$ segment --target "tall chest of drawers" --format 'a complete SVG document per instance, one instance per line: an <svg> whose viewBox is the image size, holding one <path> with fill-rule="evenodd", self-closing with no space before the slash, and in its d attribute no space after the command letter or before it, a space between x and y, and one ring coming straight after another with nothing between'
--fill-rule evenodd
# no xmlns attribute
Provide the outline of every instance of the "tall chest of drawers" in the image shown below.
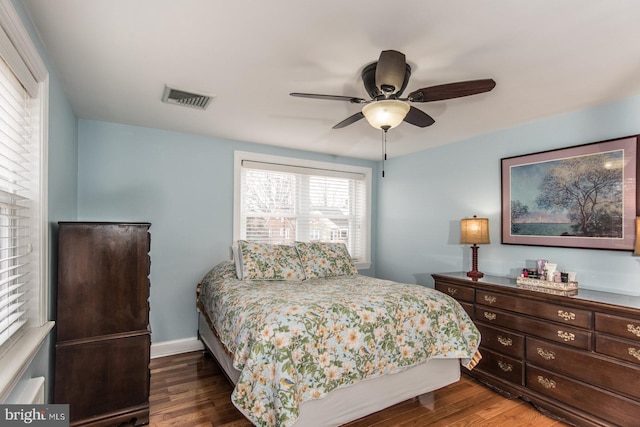
<svg viewBox="0 0 640 427"><path fill-rule="evenodd" d="M549 415L578 426L636 426L640 419L640 298L581 289L576 296L555 295L518 288L514 279L490 276L474 281L466 277L465 273L434 274L435 288L455 298L471 316L482 335L480 350L483 358L469 374L502 393L527 400Z"/></svg>
<svg viewBox="0 0 640 427"><path fill-rule="evenodd" d="M58 242L58 271L54 403L69 404L70 426L91 426L98 427L147 424L149 419L150 361L149 298L150 246L149 223L116 223L60 222Z"/></svg>

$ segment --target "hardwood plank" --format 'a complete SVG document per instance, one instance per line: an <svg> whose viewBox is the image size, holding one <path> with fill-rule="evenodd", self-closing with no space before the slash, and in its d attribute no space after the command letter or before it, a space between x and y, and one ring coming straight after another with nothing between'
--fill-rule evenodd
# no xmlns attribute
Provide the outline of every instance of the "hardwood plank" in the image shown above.
<svg viewBox="0 0 640 427"><path fill-rule="evenodd" d="M209 427L248 427L252 425L233 405L230 398L233 389L214 359L202 352L193 352L153 359L151 365L150 426ZM565 427L564 423L549 418L539 412L531 405L519 399L509 399L498 394L466 375L462 375L460 381L438 390L408 400L347 424L342 427L361 427L452 426L461 427L470 426Z"/></svg>

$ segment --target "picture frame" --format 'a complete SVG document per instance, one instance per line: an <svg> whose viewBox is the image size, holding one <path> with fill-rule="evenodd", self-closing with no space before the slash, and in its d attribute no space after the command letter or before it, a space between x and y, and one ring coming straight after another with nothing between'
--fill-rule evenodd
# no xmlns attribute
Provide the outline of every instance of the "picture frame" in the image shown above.
<svg viewBox="0 0 640 427"><path fill-rule="evenodd" d="M635 237L635 221L640 203L637 187L638 179L638 135L501 159L502 229L502 243L507 244L634 251Z"/></svg>

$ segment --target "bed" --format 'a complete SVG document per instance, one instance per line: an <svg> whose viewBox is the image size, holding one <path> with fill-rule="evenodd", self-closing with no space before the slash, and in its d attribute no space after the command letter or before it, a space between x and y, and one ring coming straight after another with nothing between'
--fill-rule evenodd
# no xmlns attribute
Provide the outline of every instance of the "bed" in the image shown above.
<svg viewBox="0 0 640 427"><path fill-rule="evenodd" d="M480 334L460 305L449 296L429 288L377 279L358 274L344 244L314 242L279 245L239 241L234 250L234 260L222 262L213 267L198 284L199 337L218 362L235 386L231 398L232 402L250 421L259 426L337 426L413 397L443 387L460 379L460 365L472 370L481 356L478 351Z"/></svg>

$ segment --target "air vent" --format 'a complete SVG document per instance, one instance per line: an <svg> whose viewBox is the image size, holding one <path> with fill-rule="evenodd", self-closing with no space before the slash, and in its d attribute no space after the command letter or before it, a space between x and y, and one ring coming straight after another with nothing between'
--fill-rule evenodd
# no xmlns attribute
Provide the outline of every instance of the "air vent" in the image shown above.
<svg viewBox="0 0 640 427"><path fill-rule="evenodd" d="M163 102L185 106L202 110L206 109L213 97L208 95L194 93L171 88L165 85L165 87L162 98Z"/></svg>

